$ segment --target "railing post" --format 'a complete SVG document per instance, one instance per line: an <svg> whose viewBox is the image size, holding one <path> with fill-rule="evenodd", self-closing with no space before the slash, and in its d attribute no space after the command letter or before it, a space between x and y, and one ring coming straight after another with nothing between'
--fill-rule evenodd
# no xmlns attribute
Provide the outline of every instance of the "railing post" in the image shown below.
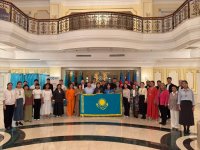
<svg viewBox="0 0 200 150"><path fill-rule="evenodd" d="M27 32L29 32L29 17L27 17Z"/></svg>
<svg viewBox="0 0 200 150"><path fill-rule="evenodd" d="M190 0L188 0L188 20L190 17Z"/></svg>
<svg viewBox="0 0 200 150"><path fill-rule="evenodd" d="M163 18L162 21L162 33L164 33L164 19L166 18Z"/></svg>
<svg viewBox="0 0 200 150"><path fill-rule="evenodd" d="M12 5L10 5L10 22L12 22Z"/></svg>
<svg viewBox="0 0 200 150"><path fill-rule="evenodd" d="M60 30L59 23L59 19L57 22L57 34L59 34L59 28Z"/></svg>
<svg viewBox="0 0 200 150"><path fill-rule="evenodd" d="M37 33L39 36L39 21L37 19Z"/></svg>
<svg viewBox="0 0 200 150"><path fill-rule="evenodd" d="M172 29L174 29L175 28L174 23L174 14L173 12L172 19Z"/></svg>
<svg viewBox="0 0 200 150"><path fill-rule="evenodd" d="M142 17L142 34L144 32L144 28L143 23L144 22Z"/></svg>

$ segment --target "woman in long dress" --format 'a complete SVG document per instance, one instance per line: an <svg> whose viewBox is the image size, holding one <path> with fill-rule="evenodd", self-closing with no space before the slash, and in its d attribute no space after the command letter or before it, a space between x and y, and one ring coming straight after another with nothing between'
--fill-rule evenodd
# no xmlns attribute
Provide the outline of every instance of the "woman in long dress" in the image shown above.
<svg viewBox="0 0 200 150"><path fill-rule="evenodd" d="M67 116L72 116L74 112L75 100L75 92L73 84L71 83L69 86L69 90L68 88L66 92L67 106L67 110L66 113L67 111Z"/></svg>
<svg viewBox="0 0 200 150"><path fill-rule="evenodd" d="M61 87L61 84L58 84L56 89L53 94L53 98L55 102L54 103L54 107L53 114L57 117L61 117L64 113L64 108L63 101L65 98L65 94Z"/></svg>
<svg viewBox="0 0 200 150"><path fill-rule="evenodd" d="M153 81L150 82L150 87L148 88L147 97L147 116L150 120L151 119L157 120L159 118L158 107L156 99L157 97L158 92L156 87L155 86L155 82Z"/></svg>
<svg viewBox="0 0 200 150"><path fill-rule="evenodd" d="M78 87L75 92L76 99L75 102L75 116L79 116L80 114L79 110L80 96L83 94L84 90L82 89L82 85L80 84L79 83Z"/></svg>
<svg viewBox="0 0 200 150"><path fill-rule="evenodd" d="M133 116L136 118L138 118L139 108L139 103L138 105L139 101L138 90L136 86L136 85L133 84L132 87L131 92L132 106L133 112Z"/></svg>
<svg viewBox="0 0 200 150"><path fill-rule="evenodd" d="M188 82L185 80L183 81L182 82L183 89L180 89L179 93L178 94L178 102L180 113L179 117L179 121L180 125L183 125L184 129L184 135L189 135L190 133L190 126L193 126L194 124L194 112L193 114L195 106L194 95L193 91L188 87Z"/></svg>
<svg viewBox="0 0 200 150"><path fill-rule="evenodd" d="M22 83L23 82L19 81L17 82L17 86L15 90L15 96L16 100L14 114L14 121L16 121L16 126L21 125L23 125L22 121L24 120L23 111L23 107L25 103L25 99L24 90L22 87Z"/></svg>
<svg viewBox="0 0 200 150"><path fill-rule="evenodd" d="M53 97L52 93L52 89L51 91L50 86L51 85L47 84L46 83L45 88L42 92L43 102L41 109L41 115L42 115L46 118L50 117L52 104L52 95Z"/></svg>
<svg viewBox="0 0 200 150"><path fill-rule="evenodd" d="M24 121L27 122L32 122L32 115L33 103L33 99L32 90L30 90L28 85L24 85L23 89L24 87L25 96L25 100L24 115Z"/></svg>

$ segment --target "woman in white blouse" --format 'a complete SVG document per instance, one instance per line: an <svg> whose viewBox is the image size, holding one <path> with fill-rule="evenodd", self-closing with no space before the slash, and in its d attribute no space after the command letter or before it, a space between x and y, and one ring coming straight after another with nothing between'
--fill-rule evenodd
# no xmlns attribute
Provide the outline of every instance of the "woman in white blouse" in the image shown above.
<svg viewBox="0 0 200 150"><path fill-rule="evenodd" d="M40 120L40 111L42 100L42 92L40 88L40 86L41 85L37 84L36 83L35 88L32 92L34 100L34 120Z"/></svg>
<svg viewBox="0 0 200 150"><path fill-rule="evenodd" d="M15 92L16 91L12 90L12 83L8 83L7 85L7 89L4 91L3 96L3 100L4 116L4 125L6 129L7 130L13 129L12 128L12 121L15 105L16 100L15 97Z"/></svg>
<svg viewBox="0 0 200 150"><path fill-rule="evenodd" d="M25 99L24 90L22 87L22 82L20 81L18 81L17 84L15 91L15 96L16 100L14 114L14 121L16 121L16 126L21 125L23 125L22 120L23 122L23 107L25 103Z"/></svg>
<svg viewBox="0 0 200 150"><path fill-rule="evenodd" d="M127 117L129 117L130 105L130 90L128 89L128 85L126 84L124 84L124 88L122 93L123 97L123 101L124 109L125 110L124 115Z"/></svg>
<svg viewBox="0 0 200 150"><path fill-rule="evenodd" d="M144 82L142 82L140 83L139 94L139 113L142 114L142 119L146 119L147 107L147 88L146 90Z"/></svg>
<svg viewBox="0 0 200 150"><path fill-rule="evenodd" d="M43 116L48 118L48 116L49 118L51 113L52 107L52 95L53 97L52 93L52 89L51 91L49 84L47 84L46 83L45 88L42 92L43 102L41 109L41 115L43 115Z"/></svg>

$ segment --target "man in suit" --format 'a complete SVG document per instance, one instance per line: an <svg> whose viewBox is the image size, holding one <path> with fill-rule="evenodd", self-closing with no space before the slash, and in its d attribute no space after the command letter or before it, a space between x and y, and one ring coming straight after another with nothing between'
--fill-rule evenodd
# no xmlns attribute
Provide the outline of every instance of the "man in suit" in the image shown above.
<svg viewBox="0 0 200 150"><path fill-rule="evenodd" d="M106 83L103 79L101 82L101 87L103 91L103 94L106 88Z"/></svg>
<svg viewBox="0 0 200 150"><path fill-rule="evenodd" d="M172 77L167 77L167 82L166 87L170 94L172 91L172 86L173 88L174 84L172 84ZM169 120L171 116L170 115L170 111L167 107L167 117Z"/></svg>
<svg viewBox="0 0 200 150"><path fill-rule="evenodd" d="M113 78L111 85L111 89L112 89L116 90L117 88L117 79L115 78Z"/></svg>
<svg viewBox="0 0 200 150"><path fill-rule="evenodd" d="M53 86L50 82L50 79L48 77L46 80L46 84L44 84L43 89L45 89L46 85L49 84L49 90L50 88L53 94Z"/></svg>

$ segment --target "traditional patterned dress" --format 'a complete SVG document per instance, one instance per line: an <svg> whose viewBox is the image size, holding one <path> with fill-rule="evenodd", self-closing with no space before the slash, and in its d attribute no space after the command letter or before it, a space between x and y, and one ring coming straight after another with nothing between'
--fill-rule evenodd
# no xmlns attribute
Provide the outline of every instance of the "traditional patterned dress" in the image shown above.
<svg viewBox="0 0 200 150"><path fill-rule="evenodd" d="M32 112L33 102L33 98L32 91L30 90L25 90L25 100L24 115L24 121L30 121L31 123L32 119Z"/></svg>
<svg viewBox="0 0 200 150"><path fill-rule="evenodd" d="M67 109L66 113L67 111L67 116L72 116L74 112L75 100L75 90L73 89L68 89L66 92L67 105Z"/></svg>
<svg viewBox="0 0 200 150"><path fill-rule="evenodd" d="M132 89L131 91L131 95L132 103L133 113L134 117L138 117L139 109L139 94L137 89L135 90Z"/></svg>
<svg viewBox="0 0 200 150"><path fill-rule="evenodd" d="M157 87L151 87L148 89L147 96L147 117L151 118L152 119L156 119L154 120L158 119L159 116L158 111L158 107L156 103L156 99L157 93L158 92L156 88Z"/></svg>
<svg viewBox="0 0 200 150"><path fill-rule="evenodd" d="M79 109L80 99L81 93L82 95L84 91L82 89L80 90L81 89L76 89L76 94L75 107L75 115L78 116L80 115Z"/></svg>

